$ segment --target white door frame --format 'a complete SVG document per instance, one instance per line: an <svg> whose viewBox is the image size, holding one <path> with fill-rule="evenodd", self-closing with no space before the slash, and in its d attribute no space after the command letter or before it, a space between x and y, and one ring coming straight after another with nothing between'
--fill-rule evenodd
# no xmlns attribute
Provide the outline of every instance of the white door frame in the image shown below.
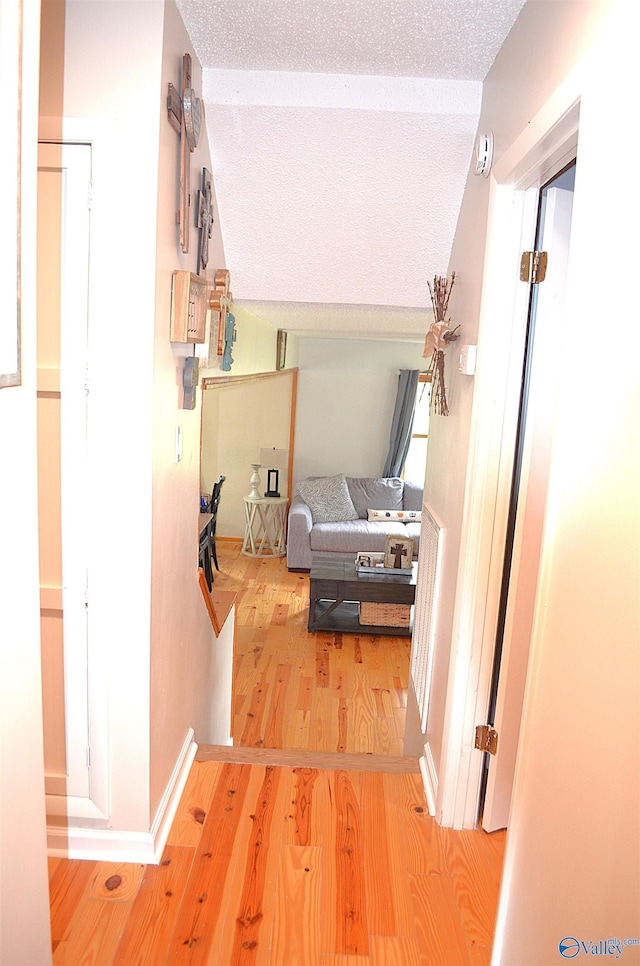
<svg viewBox="0 0 640 966"><path fill-rule="evenodd" d="M482 807L482 827L487 831L507 827L521 720L521 713L526 686L533 621L533 605L538 586L541 542L546 509L550 456L558 391L565 359L555 348L564 326L564 309L573 197L573 189L555 185L544 188L546 198L541 236L534 246L549 253L549 264L545 281L537 290L529 327L533 326L533 337L527 350L529 357L529 379L525 417L522 426L521 464L511 550L507 551L510 562L495 712L493 725L500 735L495 756L489 757L486 790Z"/></svg>
<svg viewBox="0 0 640 966"><path fill-rule="evenodd" d="M578 139L580 80L576 69L497 162L491 174L488 226L478 344L478 362L474 390L460 550L441 764L436 805L436 818L444 827L473 828L477 822L483 755L474 748L475 725L485 723L489 700L512 470L529 288L517 281L522 238L534 241L538 188L574 156Z"/></svg>

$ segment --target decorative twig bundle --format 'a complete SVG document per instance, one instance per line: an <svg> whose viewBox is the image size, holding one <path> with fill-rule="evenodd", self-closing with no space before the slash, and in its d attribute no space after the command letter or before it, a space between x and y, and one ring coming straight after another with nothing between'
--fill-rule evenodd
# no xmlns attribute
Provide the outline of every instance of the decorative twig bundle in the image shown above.
<svg viewBox="0 0 640 966"><path fill-rule="evenodd" d="M450 295L455 282L455 272L453 272L450 279L446 276L435 276L432 284L428 282L429 289L434 312L435 322L445 321Z"/></svg>
<svg viewBox="0 0 640 966"><path fill-rule="evenodd" d="M431 363L429 369L432 376L432 390L431 399L434 410L437 414L445 416L449 414L444 376L444 349L459 338L458 330L460 326L450 329L451 320L446 318L450 296L455 282L455 271L450 279L445 276L435 276L432 284L428 283L435 319L426 335L423 357L431 356Z"/></svg>

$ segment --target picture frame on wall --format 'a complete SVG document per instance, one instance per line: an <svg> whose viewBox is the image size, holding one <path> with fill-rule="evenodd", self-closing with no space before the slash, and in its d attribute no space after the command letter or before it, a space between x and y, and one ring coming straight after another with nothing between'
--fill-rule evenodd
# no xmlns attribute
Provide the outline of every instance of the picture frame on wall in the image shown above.
<svg viewBox="0 0 640 966"><path fill-rule="evenodd" d="M286 331L282 330L277 330L277 337L276 362L276 370L283 370L286 366L286 357L287 335Z"/></svg>

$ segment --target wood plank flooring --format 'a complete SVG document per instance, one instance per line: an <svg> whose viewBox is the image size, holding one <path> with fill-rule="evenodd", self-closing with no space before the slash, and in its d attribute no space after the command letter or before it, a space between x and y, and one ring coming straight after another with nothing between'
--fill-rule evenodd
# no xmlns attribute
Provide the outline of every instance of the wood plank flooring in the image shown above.
<svg viewBox="0 0 640 966"><path fill-rule="evenodd" d="M52 859L50 876L54 964L109 966L165 966L176 964L295 966L394 966L489 963L504 838L479 831L455 832L441 828L428 816L419 775L411 772L364 772L212 761L195 761L159 867Z"/></svg>
<svg viewBox="0 0 640 966"><path fill-rule="evenodd" d="M237 637L234 668L235 693L232 733L235 745L271 748L293 748L321 751L402 755L409 669L410 639L392 636L358 635L307 631L309 588L309 574L288 573L285 558L248 558L241 553L240 545L224 541L218 544L218 557L222 572L215 575L215 588L237 592Z"/></svg>
<svg viewBox="0 0 640 966"><path fill-rule="evenodd" d="M412 966L489 964L505 834L441 829L429 815L415 759L401 757L401 714L408 670L408 651L402 663L403 639L379 638L371 649L367 639L344 641L306 634L306 575L289 575L283 561L245 559L224 543L217 548L223 573L215 579L238 594L239 638L235 724L244 740L234 747L201 746L191 771L159 866L50 859L50 895L54 965L86 966L172 966L177 963L221 966ZM388 740L392 720L396 741Z"/></svg>

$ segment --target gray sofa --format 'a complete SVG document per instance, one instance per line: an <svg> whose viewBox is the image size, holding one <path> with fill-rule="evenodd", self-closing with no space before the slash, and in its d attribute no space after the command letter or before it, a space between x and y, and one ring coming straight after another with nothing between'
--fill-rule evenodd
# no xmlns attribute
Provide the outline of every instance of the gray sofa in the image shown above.
<svg viewBox="0 0 640 966"><path fill-rule="evenodd" d="M309 571L313 561L329 554L336 554L353 559L358 551L384 551L387 536L405 536L414 538L414 560L418 554L423 491L421 487L397 478L357 478L339 476L328 478L313 477L301 482L291 502L288 519L287 552L287 567L293 571ZM332 500L318 501L316 488L326 483L338 487L340 498L334 513ZM391 517L398 516L401 510L414 513L414 522L405 522L401 519L368 520L370 510L391 511Z"/></svg>

